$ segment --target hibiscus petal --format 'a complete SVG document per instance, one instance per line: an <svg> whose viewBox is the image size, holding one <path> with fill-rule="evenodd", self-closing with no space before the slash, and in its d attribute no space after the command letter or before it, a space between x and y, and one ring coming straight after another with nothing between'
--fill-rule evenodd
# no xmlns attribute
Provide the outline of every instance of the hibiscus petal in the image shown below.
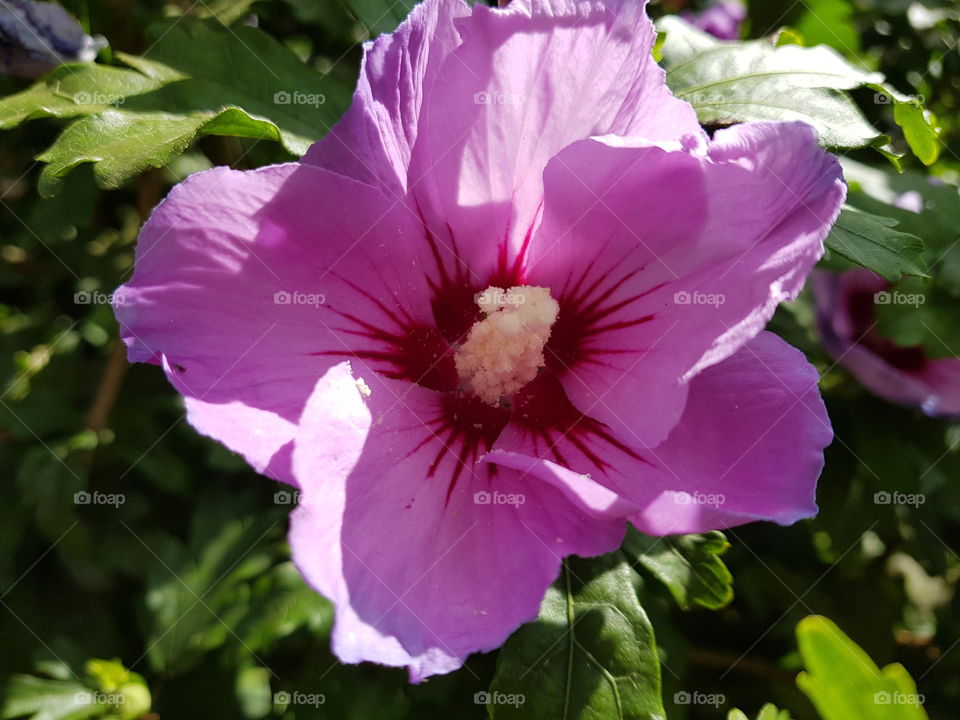
<svg viewBox="0 0 960 720"><path fill-rule="evenodd" d="M659 534L700 532L764 519L786 525L816 514L815 487L824 463L822 450L832 441L833 432L818 390L818 374L802 353L772 333L763 332L726 360L703 371L692 380L684 416L666 441L655 450L655 457L669 475L664 481L675 489L662 495L631 519L644 533Z"/></svg>
<svg viewBox="0 0 960 720"><path fill-rule="evenodd" d="M445 416L443 395L408 383L385 379L359 363L342 364L330 369L317 385L301 419L292 461L301 489L301 504L292 515L290 540L296 564L311 584L337 605L332 647L344 662L372 661L409 668L413 681L457 668L470 652L496 649L520 624L535 617L544 592L559 572L561 558L567 554L594 555L615 549L621 542L625 525L619 512L606 513L595 493L578 483L566 491L508 468L476 463L468 439L442 428Z"/></svg>
<svg viewBox="0 0 960 720"><path fill-rule="evenodd" d="M510 466L547 482L577 487L572 475L589 484L603 484L611 494L601 495L588 486L584 495L590 505L613 514L624 514L644 532L659 535L706 531L763 519L785 524L816 514L815 485L823 464L823 448L832 440L832 430L817 388L818 375L802 354L772 333L764 332L741 348L735 355L703 371L690 382L689 395L681 420L664 443L638 453L612 429L564 404L563 390L556 381L541 380L529 393L538 397L522 400L514 418L483 461ZM561 419L548 428L525 423L523 415L530 407Z"/></svg>
<svg viewBox="0 0 960 720"><path fill-rule="evenodd" d="M439 225L449 224L455 235L500 242L502 252L512 257L520 254L535 222L543 195L542 172L551 157L571 142L609 133L673 141L685 136L692 145L702 144L704 137L691 106L674 98L666 88L663 71L650 56L655 32L645 13L645 2L582 2L555 0L511 3L504 10L475 5L471 16L456 23L465 40L447 57L423 108L420 129L413 155L409 187L414 189L427 217Z"/></svg>
<svg viewBox="0 0 960 720"><path fill-rule="evenodd" d="M335 127L322 139L313 145L304 158L304 162L312 163L380 187L389 195L398 196L406 190L411 151L417 137L421 107L443 60L460 42L460 35L454 27L454 19L470 14L469 6L459 0L427 0L415 7L406 20L392 34L385 34L364 44L364 52L358 84L350 107Z"/></svg>
<svg viewBox="0 0 960 720"><path fill-rule="evenodd" d="M115 293L115 309L131 361L166 362L169 376L188 399L189 418L201 431L244 453L257 470L267 467L269 448L279 449L289 438L289 424L297 421L319 375L348 355L380 359L381 370L435 377L445 366L436 362L449 347L435 329L430 302L428 246L416 221L402 205L392 203L371 187L311 166L291 164L242 173L222 167L192 176L173 189L145 226L138 242L135 275ZM247 422L261 426L265 445L259 444L256 429L242 430Z"/></svg>
<svg viewBox="0 0 960 720"><path fill-rule="evenodd" d="M838 162L819 149L813 129L802 123L757 123L718 132L706 155L610 139L581 141L557 154L545 173L546 199L542 226L529 252L528 283L552 287L562 309L546 354L576 407L645 447L655 447L677 422L684 407L686 381L704 368L729 356L762 329L781 300L794 298L823 249L822 242L841 205L845 191Z"/></svg>

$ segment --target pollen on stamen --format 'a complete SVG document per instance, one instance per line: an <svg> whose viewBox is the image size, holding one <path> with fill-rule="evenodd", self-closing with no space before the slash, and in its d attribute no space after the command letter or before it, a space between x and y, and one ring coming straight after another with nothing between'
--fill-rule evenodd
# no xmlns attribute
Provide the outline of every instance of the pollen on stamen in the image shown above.
<svg viewBox="0 0 960 720"><path fill-rule="evenodd" d="M456 352L455 359L458 374L468 390L492 406L533 380L545 362L543 350L559 312L559 304L551 297L549 288L532 286L518 286L507 289L492 286L475 296L475 300L486 317L473 325L466 340Z"/></svg>

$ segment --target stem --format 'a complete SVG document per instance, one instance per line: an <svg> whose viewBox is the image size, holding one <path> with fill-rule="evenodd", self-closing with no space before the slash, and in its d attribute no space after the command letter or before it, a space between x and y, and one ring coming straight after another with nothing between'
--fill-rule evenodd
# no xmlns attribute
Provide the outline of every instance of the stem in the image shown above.
<svg viewBox="0 0 960 720"><path fill-rule="evenodd" d="M86 420L86 428L99 432L107 427L110 413L119 395L123 380L129 367L126 358L126 352L124 344L120 340L115 340L98 388L95 395Z"/></svg>

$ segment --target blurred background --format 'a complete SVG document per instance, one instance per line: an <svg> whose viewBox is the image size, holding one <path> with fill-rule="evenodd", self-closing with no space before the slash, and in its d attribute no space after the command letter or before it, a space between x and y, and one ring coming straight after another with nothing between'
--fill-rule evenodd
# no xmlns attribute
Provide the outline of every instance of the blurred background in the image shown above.
<svg viewBox="0 0 960 720"><path fill-rule="evenodd" d="M214 164L245 168L292 159L277 142L206 136L163 169L149 170L116 190L101 190L87 164L68 175L58 196L43 200L36 189L42 165L34 159L55 140L65 121L44 119L0 132L0 681L19 675L62 680L65 694L76 676L95 676L101 688L145 686L152 697L143 706L127 705L131 718L150 710L162 718L484 718L487 710L473 701L493 677L496 655L474 656L464 670L411 687L403 670L337 665L328 649L331 607L305 585L290 563L284 537L292 498L186 424L181 400L155 366L127 366L108 298L130 276L138 227L174 182ZM803 350L824 374L822 386L836 432L819 489L820 517L786 529L761 523L729 531L726 562L733 575L735 599L723 610L679 610L663 588L649 580L641 591L662 648L666 704L670 719L720 718L734 705L750 713L771 700L802 720L818 717L793 682L799 666L794 629L800 619L815 612L831 618L881 665L899 660L916 679L931 718L956 720L960 706L960 426L876 399L822 350L809 296L779 310L772 328ZM790 25L811 45L825 42L859 65L881 71L902 93L922 95L942 126L942 156L930 170L908 158L907 182L922 182L922 172L954 185L960 177L960 55L960 15L955 4L901 0L766 0L750 4L741 37L760 37ZM64 1L89 34L108 38L111 52L142 53L151 43L150 26L181 13L254 23L332 81L346 104L355 80L366 30L345 5L331 0L262 0L255 2L163 2L159 0ZM887 107L865 90L855 97L872 123L898 137ZM14 701L33 687L21 677L0 696L1 717L19 717ZM720 707L674 704L674 694L683 690L723 694ZM651 5L652 15L699 9L695 3L665 0ZM32 81L0 75L0 97L25 89ZM883 504L882 492L920 494L923 503ZM864 149L850 156L892 174L880 155ZM284 705L282 693L316 694L318 701Z"/></svg>

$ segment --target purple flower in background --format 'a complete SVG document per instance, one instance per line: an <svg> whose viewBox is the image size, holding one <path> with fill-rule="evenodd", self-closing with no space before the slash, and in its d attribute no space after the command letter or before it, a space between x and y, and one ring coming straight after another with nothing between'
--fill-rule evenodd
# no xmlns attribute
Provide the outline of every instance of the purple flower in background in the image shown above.
<svg viewBox="0 0 960 720"><path fill-rule="evenodd" d="M890 284L881 277L865 269L852 269L839 274L817 271L811 280L816 304L818 326L825 347L831 355L873 393L890 401L909 406L918 407L930 416L960 416L960 359L952 358L930 359L921 346L903 347L875 332L877 304L889 302L893 295Z"/></svg>
<svg viewBox="0 0 960 720"><path fill-rule="evenodd" d="M87 62L93 61L100 49L107 45L103 38L93 38L84 33L77 21L61 6L53 3L28 0L3 0L0 4L0 72L8 74L34 78L43 75L64 62L80 61Z"/></svg>
<svg viewBox="0 0 960 720"><path fill-rule="evenodd" d="M787 524L816 513L815 486L832 434L812 369L802 354L763 329L778 303L798 294L846 195L839 164L819 148L814 130L802 123L741 124L706 137L690 106L672 97L650 53L655 34L642 3L515 0L504 10L450 0L427 0L395 32L367 44L355 101L341 122L299 162L243 172L220 168L194 175L174 189L141 231L134 278L118 292L115 308L131 360L159 363L184 399L192 426L245 456L257 470L300 489L289 532L295 562L309 582L337 605L332 647L343 661L407 666L414 681L458 668L470 652L491 650L536 612L565 555L594 556L619 547L628 521L650 534L695 532L765 519Z"/></svg>
<svg viewBox="0 0 960 720"><path fill-rule="evenodd" d="M747 15L746 6L739 0L718 0L699 12L686 11L680 16L693 26L722 40L736 40L740 35L741 26Z"/></svg>

